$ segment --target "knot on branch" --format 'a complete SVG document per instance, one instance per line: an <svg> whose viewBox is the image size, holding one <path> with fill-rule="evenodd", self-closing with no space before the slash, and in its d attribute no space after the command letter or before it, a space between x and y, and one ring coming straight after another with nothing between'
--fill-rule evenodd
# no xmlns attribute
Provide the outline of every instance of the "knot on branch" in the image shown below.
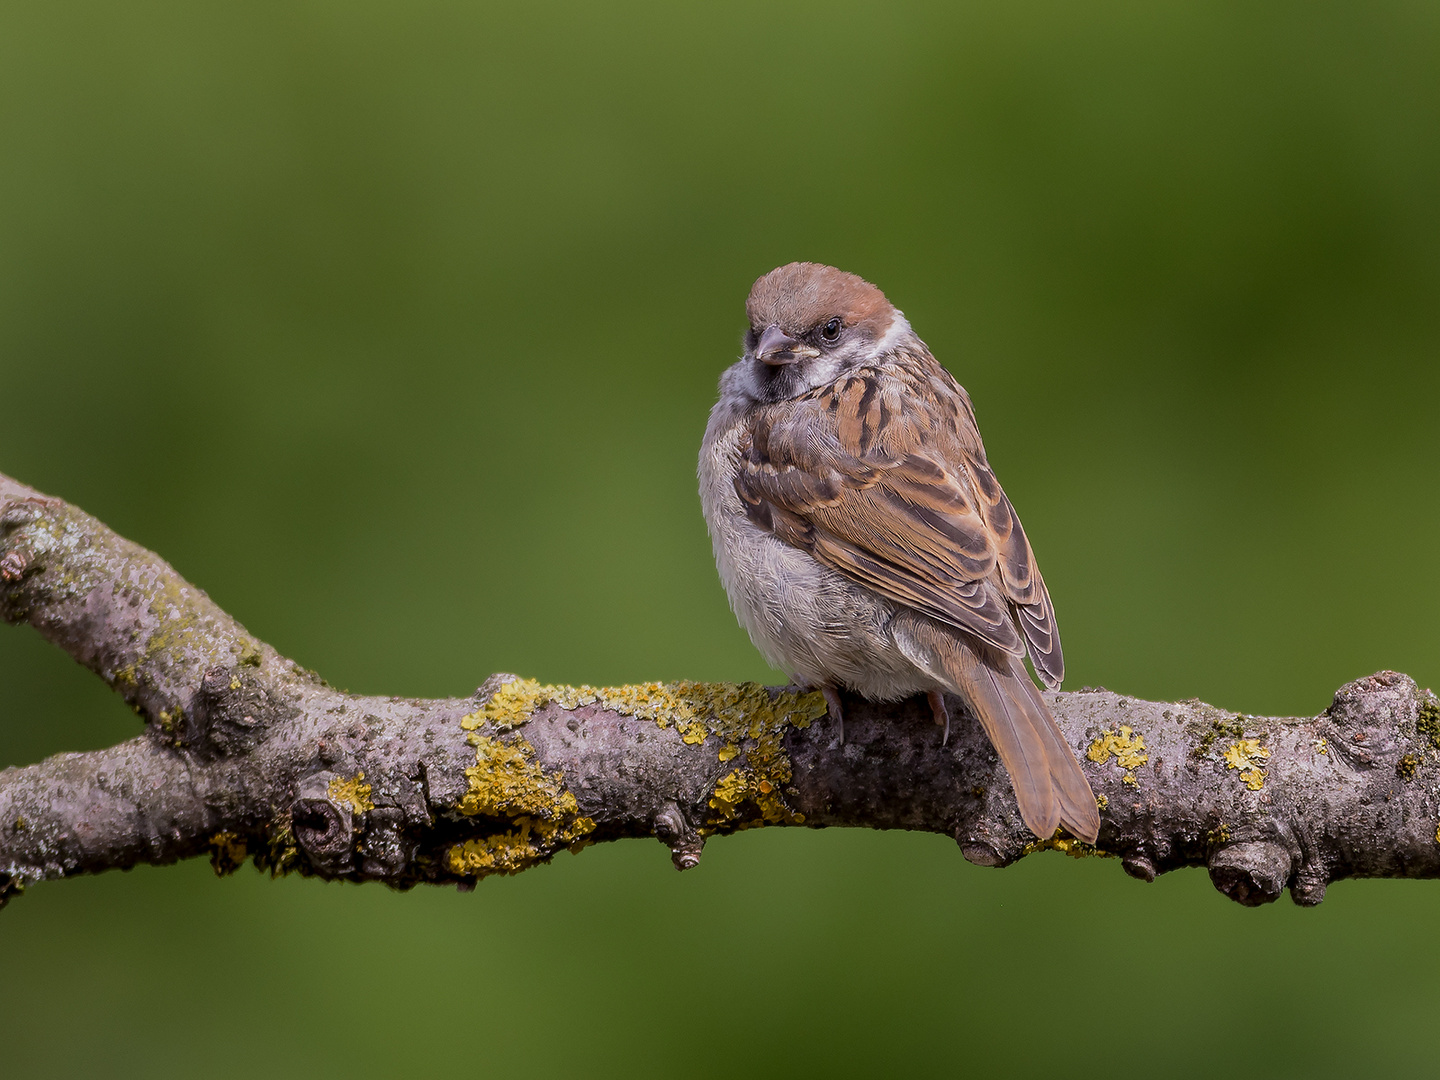
<svg viewBox="0 0 1440 1080"><path fill-rule="evenodd" d="M34 498L26 498L0 504L0 616L11 623L25 619L26 607L19 594L18 585L27 574L36 570L35 553L24 537L12 535L36 520L46 509L45 501Z"/></svg>
<svg viewBox="0 0 1440 1080"><path fill-rule="evenodd" d="M0 536L7 536L17 529L33 522L43 513L47 506L47 500L39 497L24 497L0 503Z"/></svg>
<svg viewBox="0 0 1440 1080"><path fill-rule="evenodd" d="M1381 762L1399 758L1398 746L1416 727L1420 709L1418 685L1408 676L1394 671L1382 671L1341 686L1325 715L1334 729L1334 744L1341 757L1355 769L1376 768ZM1413 775L1413 766L1406 771Z"/></svg>
<svg viewBox="0 0 1440 1080"><path fill-rule="evenodd" d="M1130 876L1148 884L1154 881L1158 872L1155 864L1150 858L1143 854L1134 854L1123 857L1122 862L1122 869Z"/></svg>
<svg viewBox="0 0 1440 1080"><path fill-rule="evenodd" d="M355 830L356 818L374 808L369 803L369 786L362 783L363 773L350 780L329 771L321 771L304 778L291 808L291 823L297 846L317 873L326 877L343 876L353 871L356 857Z"/></svg>
<svg viewBox="0 0 1440 1080"><path fill-rule="evenodd" d="M1324 900L1330 877L1325 867L1319 863L1307 862L1296 871L1295 878L1291 883L1291 896L1294 903L1301 906L1316 906Z"/></svg>
<svg viewBox="0 0 1440 1080"><path fill-rule="evenodd" d="M981 817L957 827L955 837L963 857L972 864L992 868L1000 868L1010 865L1025 854L1026 845L1017 832L993 829L985 818Z"/></svg>
<svg viewBox="0 0 1440 1080"><path fill-rule="evenodd" d="M670 849L672 861L677 870L683 871L697 866L703 853L704 839L689 823L679 805L673 801L665 803L654 818L653 829L655 836Z"/></svg>
<svg viewBox="0 0 1440 1080"><path fill-rule="evenodd" d="M359 852L360 857L359 876L362 880L384 880L398 887L410 868L417 845L406 829L406 812L398 807L376 806L367 813L367 827Z"/></svg>
<svg viewBox="0 0 1440 1080"><path fill-rule="evenodd" d="M6 552L0 559L0 582L7 583L17 581L21 578L28 564L27 554L20 550L16 549Z"/></svg>
<svg viewBox="0 0 1440 1080"><path fill-rule="evenodd" d="M1208 868L1213 883L1218 890L1244 906L1258 906L1275 901L1282 893L1290 877L1292 866L1290 853L1275 841L1253 840L1235 843L1219 848L1211 855Z"/></svg>
<svg viewBox="0 0 1440 1080"><path fill-rule="evenodd" d="M420 834L433 825L415 777L392 774L372 785L362 769L349 776L326 769L306 776L290 806L274 820L281 827L270 835L271 856L265 860L279 873L291 868L297 853L303 857L309 871L326 878L345 878L357 881L383 881L395 888L408 888L420 879L415 863Z"/></svg>
<svg viewBox="0 0 1440 1080"><path fill-rule="evenodd" d="M209 750L221 755L235 755L251 751L262 737L269 723L284 718L276 714L284 711L280 702L261 681L257 667L242 662L236 665L224 665L206 670L194 698L189 723L178 708L179 717L171 716L168 723L178 742ZM162 729L167 727L167 716L162 712L159 719Z"/></svg>

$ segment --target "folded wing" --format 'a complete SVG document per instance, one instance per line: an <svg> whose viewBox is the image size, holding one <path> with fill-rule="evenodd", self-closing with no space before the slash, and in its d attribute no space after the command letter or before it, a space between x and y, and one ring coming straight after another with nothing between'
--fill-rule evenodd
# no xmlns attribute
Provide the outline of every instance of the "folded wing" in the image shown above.
<svg viewBox="0 0 1440 1080"><path fill-rule="evenodd" d="M1029 655L1044 684L1054 687L1063 679L1063 660L1052 604L1019 519L987 464L965 393L928 355L909 364L862 369L781 409L758 411L742 445L745 457L734 484L752 521L837 570L898 602L964 631L1013 656Z"/></svg>

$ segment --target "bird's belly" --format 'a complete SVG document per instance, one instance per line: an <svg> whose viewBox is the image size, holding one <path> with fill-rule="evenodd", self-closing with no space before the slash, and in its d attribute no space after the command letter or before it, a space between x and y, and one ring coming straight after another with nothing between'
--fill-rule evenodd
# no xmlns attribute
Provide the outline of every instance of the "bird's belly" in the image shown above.
<svg viewBox="0 0 1440 1080"><path fill-rule="evenodd" d="M719 573L735 614L768 663L813 686L828 684L843 686L876 700L894 700L932 688L935 684L901 654L887 628L896 606L815 560L809 553L784 543L751 523L733 486L735 433L717 440L700 461L701 494Z"/></svg>

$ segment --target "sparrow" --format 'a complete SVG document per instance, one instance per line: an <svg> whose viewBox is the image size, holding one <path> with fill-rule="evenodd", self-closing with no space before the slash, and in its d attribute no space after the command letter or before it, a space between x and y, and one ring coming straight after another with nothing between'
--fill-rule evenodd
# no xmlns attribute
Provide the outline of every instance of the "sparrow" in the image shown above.
<svg viewBox="0 0 1440 1080"><path fill-rule="evenodd" d="M947 692L962 699L979 721L1009 774L1024 825L1046 840L1062 825L1077 838L1094 844L1099 830L1098 806L1077 758L1024 665L1026 655L1046 689L1060 686L1064 666L1054 609L1022 525L988 463L969 396L875 285L829 266L796 261L760 276L749 293L743 356L724 372L699 455L700 494L717 567L735 614L767 661L803 686L822 690L844 740L840 687L877 702L925 694L948 743Z"/></svg>

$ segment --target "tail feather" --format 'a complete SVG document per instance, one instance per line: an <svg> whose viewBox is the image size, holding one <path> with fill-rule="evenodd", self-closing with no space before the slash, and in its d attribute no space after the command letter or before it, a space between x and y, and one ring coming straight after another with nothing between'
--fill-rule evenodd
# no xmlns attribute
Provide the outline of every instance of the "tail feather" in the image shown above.
<svg viewBox="0 0 1440 1080"><path fill-rule="evenodd" d="M1048 743L1048 756L1060 811L1060 823L1074 836L1091 844L1097 841L1100 822L1096 800L1074 751L1064 739L1046 702L1033 682L1020 670L1015 679L1031 699L1034 713L1041 719L1034 725Z"/></svg>
<svg viewBox="0 0 1440 1080"><path fill-rule="evenodd" d="M1027 827L1042 839L1050 839L1059 823L1079 839L1093 844L1098 837L1099 817L1095 799L1073 749L1065 742L1048 707L1017 658L962 638L924 618L904 613L891 621L892 634L905 655L927 672L970 703L1011 778L1021 815Z"/></svg>
<svg viewBox="0 0 1440 1080"><path fill-rule="evenodd" d="M1036 731L1023 694L1001 672L977 661L957 678L964 696L969 700L1009 774L1023 821L1037 836L1047 839L1053 835L1060 819L1060 811L1051 777L1048 747Z"/></svg>

